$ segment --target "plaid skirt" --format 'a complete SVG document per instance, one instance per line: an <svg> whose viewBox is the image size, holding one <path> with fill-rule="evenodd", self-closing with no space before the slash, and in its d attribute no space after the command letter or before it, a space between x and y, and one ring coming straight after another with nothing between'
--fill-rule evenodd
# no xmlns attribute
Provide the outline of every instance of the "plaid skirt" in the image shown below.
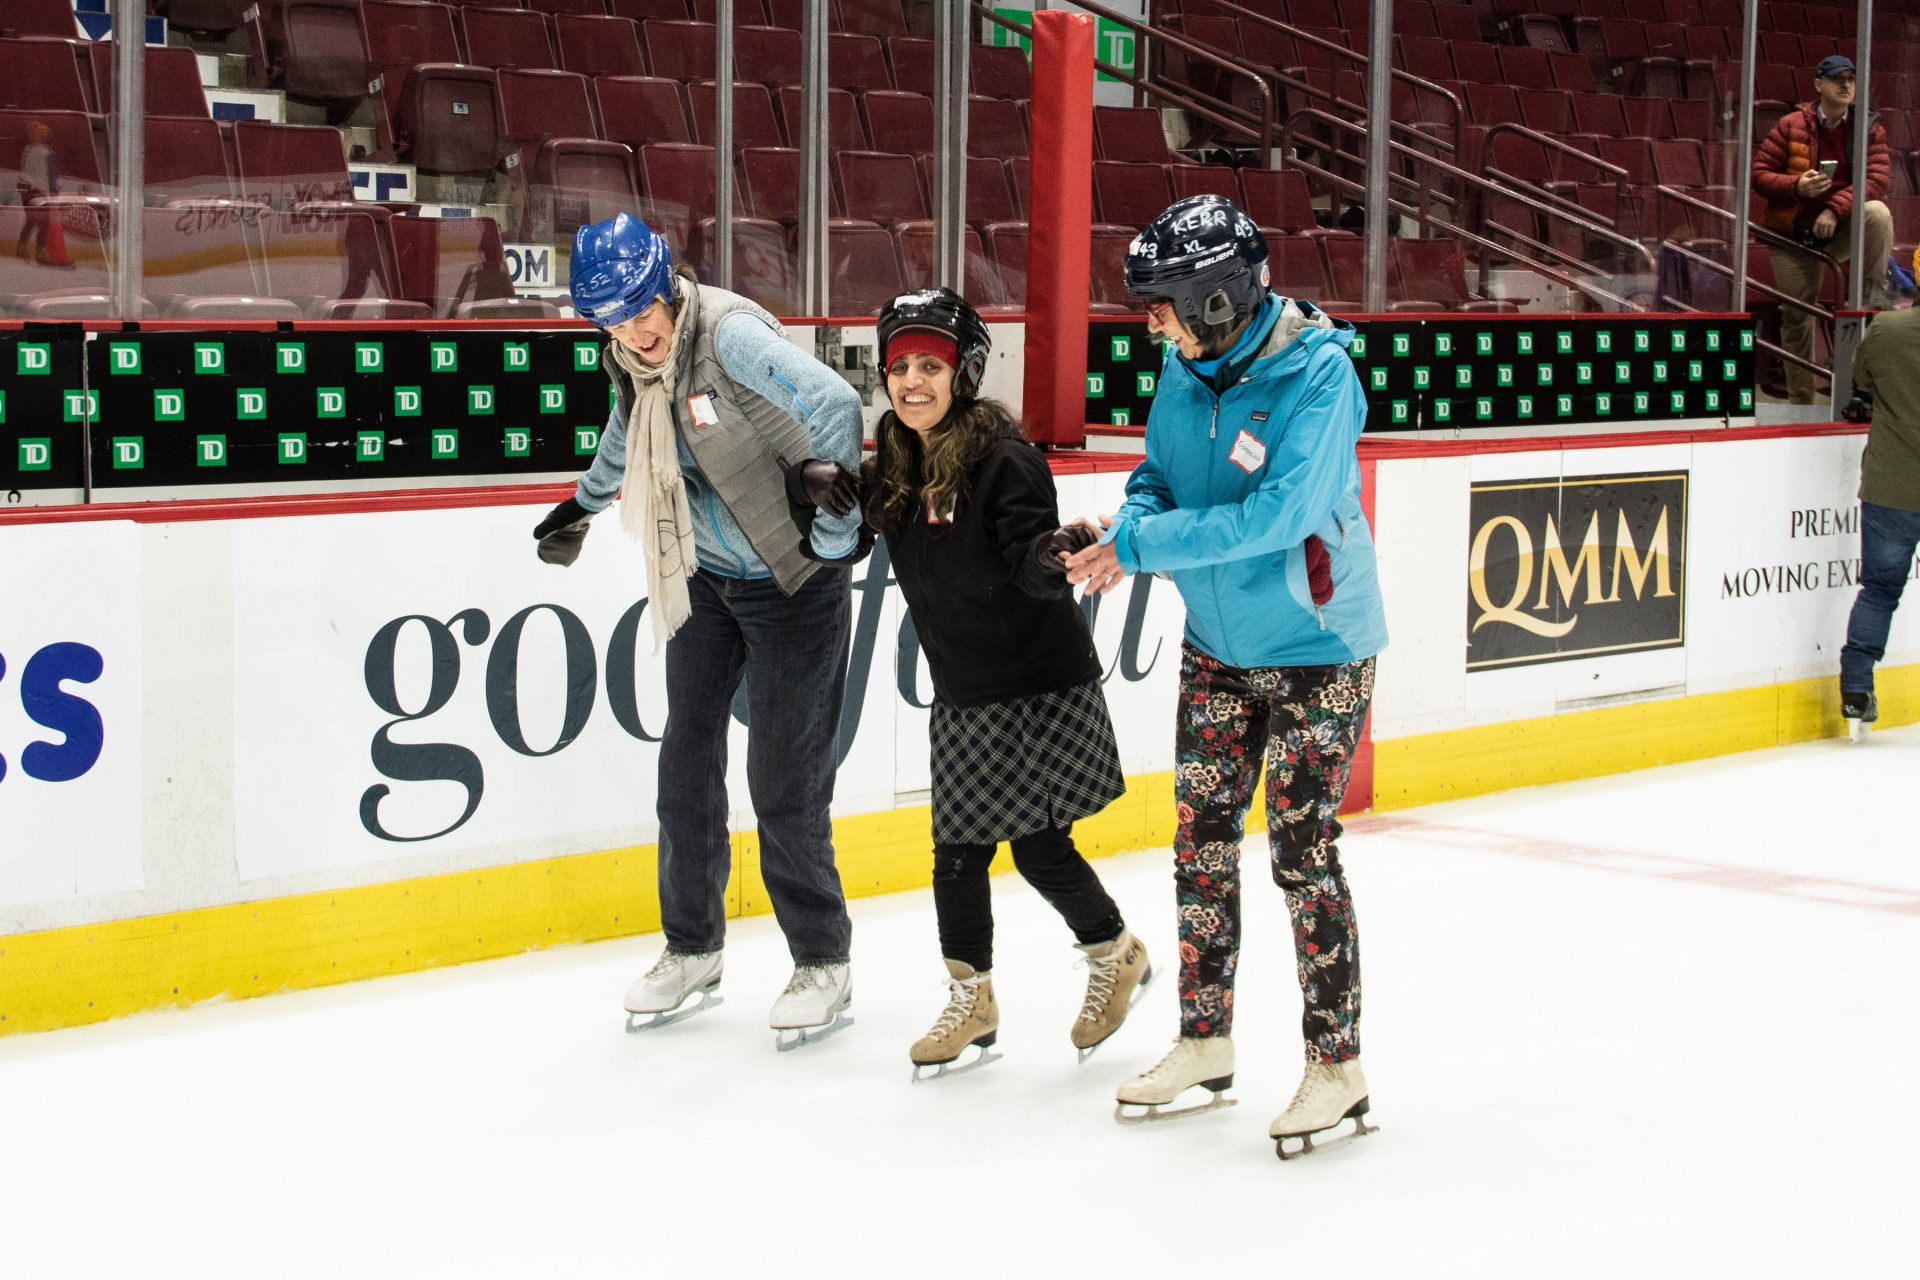
<svg viewBox="0 0 1920 1280"><path fill-rule="evenodd" d="M969 707L934 703L931 721L932 838L938 843L994 844L1047 829L1059 828L1102 810L1125 790L1113 727L1098 679L1065 690Z"/></svg>

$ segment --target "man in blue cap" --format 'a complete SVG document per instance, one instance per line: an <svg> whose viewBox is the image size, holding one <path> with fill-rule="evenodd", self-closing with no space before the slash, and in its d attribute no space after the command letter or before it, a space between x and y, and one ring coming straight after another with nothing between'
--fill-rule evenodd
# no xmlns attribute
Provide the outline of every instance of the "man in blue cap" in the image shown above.
<svg viewBox="0 0 1920 1280"><path fill-rule="evenodd" d="M1851 215L1858 185L1853 169L1856 73L1852 60L1836 54L1820 60L1814 72L1815 100L1782 116L1752 157L1752 188L1768 202L1762 225L1845 263L1853 252ZM1868 307L1887 305L1886 277L1893 235L1892 214L1887 204L1891 167L1886 133L1876 116L1869 116L1865 184L1863 286ZM1780 291L1810 304L1818 297L1826 264L1812 254L1777 248L1771 250L1775 281ZM1812 352L1812 317L1791 307L1782 309L1781 343L1789 352L1810 360ZM1790 400L1801 405L1814 403L1814 374L1791 364L1786 372Z"/></svg>
<svg viewBox="0 0 1920 1280"><path fill-rule="evenodd" d="M742 296L700 284L645 222L625 213L579 230L572 249L570 287L576 310L611 338L602 360L616 397L594 461L575 491L534 528L541 560L566 566L578 556L591 516L620 498L620 523L644 548L655 646L664 644L668 718L658 754L658 875L665 953L626 993L630 1030L666 1025L718 1002L730 862L726 760L731 708L744 679L749 717L747 775L758 826L761 871L796 967L769 1020L784 1050L838 1029L851 998L849 921L834 856L830 817L840 712L851 637L850 580L861 520L855 501L863 412L859 396L843 378L786 340L773 316Z"/></svg>

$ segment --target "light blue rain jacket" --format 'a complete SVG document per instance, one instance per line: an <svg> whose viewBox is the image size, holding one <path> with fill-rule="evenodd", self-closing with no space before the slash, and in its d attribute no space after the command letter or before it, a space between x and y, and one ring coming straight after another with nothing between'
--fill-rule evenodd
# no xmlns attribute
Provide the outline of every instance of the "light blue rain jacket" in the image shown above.
<svg viewBox="0 0 1920 1280"><path fill-rule="evenodd" d="M1296 300L1270 298L1266 305L1278 311L1264 345L1236 383L1217 395L1169 344L1148 423L1145 461L1133 472L1109 537L1127 572L1169 572L1187 605L1186 639L1210 656L1236 667L1324 665L1374 656L1388 641L1371 536L1361 505L1361 477L1355 448L1367 414L1361 384L1347 351L1354 328ZM1331 596L1316 605L1309 583L1307 541L1313 536L1324 545L1331 574Z"/></svg>

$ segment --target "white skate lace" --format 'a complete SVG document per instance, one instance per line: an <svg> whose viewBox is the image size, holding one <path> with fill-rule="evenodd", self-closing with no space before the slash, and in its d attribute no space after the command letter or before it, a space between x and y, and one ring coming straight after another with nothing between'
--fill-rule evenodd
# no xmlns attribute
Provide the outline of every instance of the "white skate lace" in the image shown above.
<svg viewBox="0 0 1920 1280"><path fill-rule="evenodd" d="M949 991L949 1004L933 1025L928 1034L928 1039L938 1039L953 1033L972 1012L983 977L976 977L967 979L950 979L948 983Z"/></svg>
<svg viewBox="0 0 1920 1280"><path fill-rule="evenodd" d="M1117 949L1115 954L1104 957L1087 956L1082 960L1089 970L1088 991L1079 1020L1096 1022L1116 992L1120 963L1120 958Z"/></svg>
<svg viewBox="0 0 1920 1280"><path fill-rule="evenodd" d="M688 957L677 953L665 952L661 956L647 973L644 980L650 982L673 975L682 965Z"/></svg>
<svg viewBox="0 0 1920 1280"><path fill-rule="evenodd" d="M826 965L804 965L796 968L783 994L788 995L796 995L816 986L823 988L830 986L830 973L832 966Z"/></svg>
<svg viewBox="0 0 1920 1280"><path fill-rule="evenodd" d="M1176 1041L1173 1049L1154 1067L1144 1074L1144 1078L1150 1080L1159 1080L1175 1074L1184 1064L1185 1059L1197 1051L1190 1040L1183 1038Z"/></svg>
<svg viewBox="0 0 1920 1280"><path fill-rule="evenodd" d="M1324 1064L1310 1063L1306 1066L1304 1076L1289 1107L1289 1111L1311 1105L1318 1095L1331 1091L1337 1086L1337 1068Z"/></svg>

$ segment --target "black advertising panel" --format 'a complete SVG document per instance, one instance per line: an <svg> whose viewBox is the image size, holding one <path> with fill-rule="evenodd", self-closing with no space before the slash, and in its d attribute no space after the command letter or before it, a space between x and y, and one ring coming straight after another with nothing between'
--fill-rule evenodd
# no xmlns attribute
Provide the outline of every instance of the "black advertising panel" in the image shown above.
<svg viewBox="0 0 1920 1280"><path fill-rule="evenodd" d="M610 406L610 385L599 365L602 344L592 334L493 330L474 332L394 331L375 333L287 330L99 334L88 344L87 369L94 488L101 489L389 479L397 484L442 477L583 471L596 449Z"/></svg>
<svg viewBox="0 0 1920 1280"><path fill-rule="evenodd" d="M1463 316L1456 318L1358 321L1349 351L1369 406L1367 431L1388 431L1533 426L1548 434L1560 426L1618 422L1623 425L1753 415L1753 328L1742 318L1689 317L1661 313L1598 317ZM1090 424L1143 425L1150 407L1163 349L1148 337L1144 322L1090 324L1086 421Z"/></svg>
<svg viewBox="0 0 1920 1280"><path fill-rule="evenodd" d="M1467 601L1467 671L1679 646L1684 643L1688 472L1671 472L1499 481L1471 485Z"/></svg>
<svg viewBox="0 0 1920 1280"><path fill-rule="evenodd" d="M78 341L33 328L0 332L0 504L19 492L38 490L80 490L85 482L84 414L86 409Z"/></svg>

